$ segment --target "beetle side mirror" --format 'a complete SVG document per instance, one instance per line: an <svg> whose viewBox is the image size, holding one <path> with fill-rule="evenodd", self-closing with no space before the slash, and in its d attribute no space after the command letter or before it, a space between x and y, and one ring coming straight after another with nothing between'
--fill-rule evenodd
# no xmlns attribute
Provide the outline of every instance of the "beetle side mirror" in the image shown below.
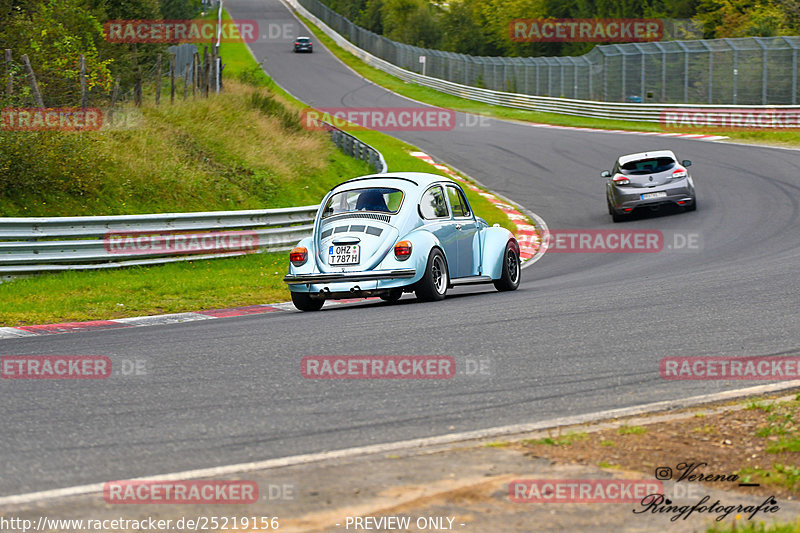
<svg viewBox="0 0 800 533"><path fill-rule="evenodd" d="M684 167L688 167L692 165L692 164L691 160L684 160L683 159L682 164Z"/></svg>
<svg viewBox="0 0 800 533"><path fill-rule="evenodd" d="M611 172L607 170L605 170L601 172L601 177L606 178L612 177L611 176Z"/></svg>

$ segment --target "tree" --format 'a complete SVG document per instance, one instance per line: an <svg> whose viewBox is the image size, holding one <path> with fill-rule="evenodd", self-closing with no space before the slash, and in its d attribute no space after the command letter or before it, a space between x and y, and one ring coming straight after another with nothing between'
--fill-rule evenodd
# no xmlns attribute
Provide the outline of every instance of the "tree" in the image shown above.
<svg viewBox="0 0 800 533"><path fill-rule="evenodd" d="M30 3L23 9L13 8L4 12L5 23L0 31L0 42L4 48L13 49L16 59L27 53L35 72L46 105L63 106L74 106L80 101L80 90L79 79L81 54L85 58L88 88L90 92L108 93L113 83L109 66L114 59L102 57L98 47L104 43L101 24L84 0L44 0Z"/></svg>
<svg viewBox="0 0 800 533"><path fill-rule="evenodd" d="M200 0L161 0L160 7L160 12L164 19L169 20L181 20L190 19L196 16L200 10Z"/></svg>

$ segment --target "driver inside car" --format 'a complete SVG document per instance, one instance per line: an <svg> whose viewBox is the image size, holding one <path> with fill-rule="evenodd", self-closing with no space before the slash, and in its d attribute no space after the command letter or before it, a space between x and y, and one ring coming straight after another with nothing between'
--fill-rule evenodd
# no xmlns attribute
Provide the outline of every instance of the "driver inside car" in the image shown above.
<svg viewBox="0 0 800 533"><path fill-rule="evenodd" d="M363 210L385 212L390 212L387 206L382 193L378 190L374 189L370 189L360 193L356 206L356 210Z"/></svg>

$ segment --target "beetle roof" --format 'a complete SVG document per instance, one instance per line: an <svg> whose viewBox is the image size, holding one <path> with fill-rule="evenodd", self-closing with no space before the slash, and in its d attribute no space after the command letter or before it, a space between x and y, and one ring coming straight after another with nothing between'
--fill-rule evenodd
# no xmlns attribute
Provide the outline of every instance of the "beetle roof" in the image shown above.
<svg viewBox="0 0 800 533"><path fill-rule="evenodd" d="M631 161L662 157L670 157L675 160L678 160L674 153L670 150L659 150L657 151L644 152L620 156L619 159L619 164L622 165Z"/></svg>
<svg viewBox="0 0 800 533"><path fill-rule="evenodd" d="M330 190L337 192L354 188L375 187L391 187L401 189L407 192L417 189L421 190L436 182L455 182L449 178L444 176L425 173L413 172L391 172L389 173L368 175L354 178L339 184Z"/></svg>

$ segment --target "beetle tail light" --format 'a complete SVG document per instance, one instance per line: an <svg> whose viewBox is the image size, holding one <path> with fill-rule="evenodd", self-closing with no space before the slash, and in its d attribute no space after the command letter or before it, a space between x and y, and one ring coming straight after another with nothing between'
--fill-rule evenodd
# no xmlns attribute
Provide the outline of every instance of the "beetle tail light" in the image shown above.
<svg viewBox="0 0 800 533"><path fill-rule="evenodd" d="M400 241L395 245L394 250L395 257L400 260L404 260L411 256L412 248L412 242L405 240L404 241Z"/></svg>
<svg viewBox="0 0 800 533"><path fill-rule="evenodd" d="M300 266L304 264L307 260L308 256L308 252L307 248L303 247L294 247L290 252L290 260L292 264L296 266Z"/></svg>
<svg viewBox="0 0 800 533"><path fill-rule="evenodd" d="M627 185L631 182L630 181L626 176L619 174L621 175L616 175L613 179L614 184L617 185Z"/></svg>

